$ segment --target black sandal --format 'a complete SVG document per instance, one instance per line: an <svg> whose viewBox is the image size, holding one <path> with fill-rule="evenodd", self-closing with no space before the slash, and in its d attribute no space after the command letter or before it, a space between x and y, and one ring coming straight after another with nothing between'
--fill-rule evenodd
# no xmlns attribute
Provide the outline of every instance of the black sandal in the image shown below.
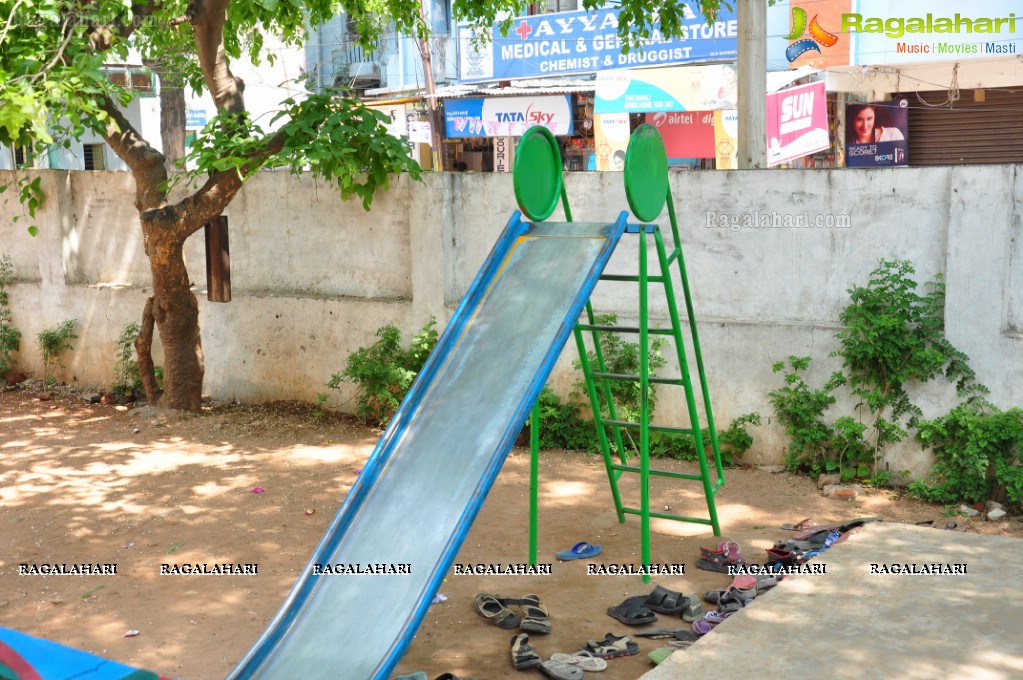
<svg viewBox="0 0 1023 680"><path fill-rule="evenodd" d="M661 586L656 586L654 590L647 596L644 603L645 607L655 612L670 615L680 615L690 604L690 598L680 593L666 589Z"/></svg>
<svg viewBox="0 0 1023 680"><path fill-rule="evenodd" d="M647 624L657 621L657 616L643 604L647 598L643 595L630 597L625 600L618 606L612 607L607 610L608 615L624 624L632 626L638 626Z"/></svg>

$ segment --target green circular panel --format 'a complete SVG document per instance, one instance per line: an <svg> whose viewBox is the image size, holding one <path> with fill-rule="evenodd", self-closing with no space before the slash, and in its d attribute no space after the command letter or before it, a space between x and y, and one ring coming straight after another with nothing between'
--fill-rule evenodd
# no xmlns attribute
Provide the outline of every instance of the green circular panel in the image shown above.
<svg viewBox="0 0 1023 680"><path fill-rule="evenodd" d="M548 218L555 210L562 192L563 183L562 164L558 145L553 135L548 129L541 126L534 126L525 132L516 147L513 172L513 184L517 203L524 214L532 221L542 221Z"/></svg>
<svg viewBox="0 0 1023 680"><path fill-rule="evenodd" d="M632 134L626 155L624 173L626 195L633 213L640 221L651 222L657 219L663 209L668 193L668 175L666 150L662 138L655 127L647 123L637 128Z"/></svg>

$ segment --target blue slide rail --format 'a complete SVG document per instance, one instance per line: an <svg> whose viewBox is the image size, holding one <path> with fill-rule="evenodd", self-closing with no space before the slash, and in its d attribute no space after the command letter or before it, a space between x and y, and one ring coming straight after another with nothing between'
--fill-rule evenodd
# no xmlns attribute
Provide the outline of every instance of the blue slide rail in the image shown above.
<svg viewBox="0 0 1023 680"><path fill-rule="evenodd" d="M231 673L229 679L272 678L386 678L403 656L486 498L514 442L627 224L625 211L612 223L528 223L515 211L440 338L438 343L279 611L252 648Z"/></svg>

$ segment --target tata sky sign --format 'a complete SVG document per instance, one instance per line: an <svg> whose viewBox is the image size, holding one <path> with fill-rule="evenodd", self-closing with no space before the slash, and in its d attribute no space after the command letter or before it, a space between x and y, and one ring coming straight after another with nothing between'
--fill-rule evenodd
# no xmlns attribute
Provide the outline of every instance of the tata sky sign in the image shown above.
<svg viewBox="0 0 1023 680"><path fill-rule="evenodd" d="M556 95L552 96L475 98L471 99L446 99L444 105L446 137L451 138L492 137L520 137L526 130L535 125L541 125L556 135L571 135L573 131L573 119L571 113L571 99L569 95Z"/></svg>
<svg viewBox="0 0 1023 680"><path fill-rule="evenodd" d="M459 77L462 82L471 82L590 73L607 69L730 60L737 58L737 20L735 12L722 6L714 22L708 24L705 18L686 5L681 38L667 40L657 29L639 46L624 54L618 32L620 10L615 8L530 16L516 18L507 36L502 35L497 23L492 26L490 39L486 44L474 47L472 43L473 32L466 26L459 26Z"/></svg>

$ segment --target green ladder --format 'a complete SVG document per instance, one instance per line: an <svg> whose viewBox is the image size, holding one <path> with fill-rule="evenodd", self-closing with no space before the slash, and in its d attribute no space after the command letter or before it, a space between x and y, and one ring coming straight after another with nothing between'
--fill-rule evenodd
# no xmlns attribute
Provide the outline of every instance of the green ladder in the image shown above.
<svg viewBox="0 0 1023 680"><path fill-rule="evenodd" d="M639 283L639 327L597 325L591 303L586 303L585 321L576 325L574 333L619 522L625 522L627 513L641 516L642 565L651 565L650 518L656 518L710 525L715 536L721 536L714 498L725 481L691 296L668 179L666 151L659 133L652 125L641 125L633 134L627 151L624 176L627 199L634 215L646 224L629 225L626 232L639 236L639 275L603 274L600 281ZM514 179L516 198L525 215L535 221L545 220L560 203L569 222L573 221L560 170L560 156L555 140L545 128L531 128L523 137L517 150ZM650 510L650 478L655 476L702 482L709 518L699 518L656 512ZM692 435L701 473L697 474L651 469L649 458L650 431L661 431ZM683 386L685 393L690 427L684 428L650 423L650 395L653 384ZM678 265L713 458L714 477L707 456L672 280L671 265ZM607 372L601 338L606 333L639 334L640 373L634 376ZM537 564L538 484L538 407L534 407L531 418L530 562ZM678 378L653 377L650 372L651 335L672 337L680 373ZM628 381L640 383L641 408L638 422L620 420L612 397L611 382ZM670 328L651 328L648 320L650 285L660 283L663 289L670 317ZM627 472L640 474L640 503L638 508L624 505L618 481ZM622 433L632 428L639 431L639 466L629 464ZM659 217L667 202L674 249L668 254L659 226L651 223ZM653 237L659 270L654 276L648 272L648 238ZM590 335L597 367L589 362L585 341L585 333ZM618 459L613 458L607 431L611 430ZM608 409L606 418L601 409L598 389Z"/></svg>
<svg viewBox="0 0 1023 680"><path fill-rule="evenodd" d="M651 565L650 520L654 518L710 525L715 536L721 536L715 502L716 493L724 485L724 475L692 300L668 178L666 152L660 135L654 126L642 125L634 132L627 151L624 177L627 197L633 214L646 224L630 225L626 232L638 235L639 253L639 275L602 275L600 280L639 284L639 327L596 325L591 303L586 306L586 321L576 326L575 336L603 456L619 521L625 522L627 513L641 517L642 565ZM708 517L694 517L650 511L650 481L653 476L701 482L708 509ZM700 470L698 475L650 468L650 434L652 430L692 436ZM651 423L650 394L654 385L681 385L685 393L689 423L686 428ZM615 374L607 371L602 350L602 335L609 333L639 335L640 371L638 375ZM713 461L709 462L676 299L672 273L672 265L677 266L682 288ZM680 370L680 377L661 377L650 375L651 335L669 337L674 344L676 360ZM616 381L638 382L640 386L640 412L638 422L619 420L610 385ZM661 283L669 312L670 328L651 328L649 314L650 287ZM623 501L618 481L627 473L640 474L640 507L629 507ZM639 430L638 465L630 464L622 435L624 430ZM668 253L660 228L652 222L660 216L666 202L674 248ZM649 239L652 235L659 270L652 275L649 271ZM590 363L584 339L586 332L590 335L597 366ZM618 460L611 451L608 430L612 433ZM608 413L601 408L598 390L603 397Z"/></svg>

